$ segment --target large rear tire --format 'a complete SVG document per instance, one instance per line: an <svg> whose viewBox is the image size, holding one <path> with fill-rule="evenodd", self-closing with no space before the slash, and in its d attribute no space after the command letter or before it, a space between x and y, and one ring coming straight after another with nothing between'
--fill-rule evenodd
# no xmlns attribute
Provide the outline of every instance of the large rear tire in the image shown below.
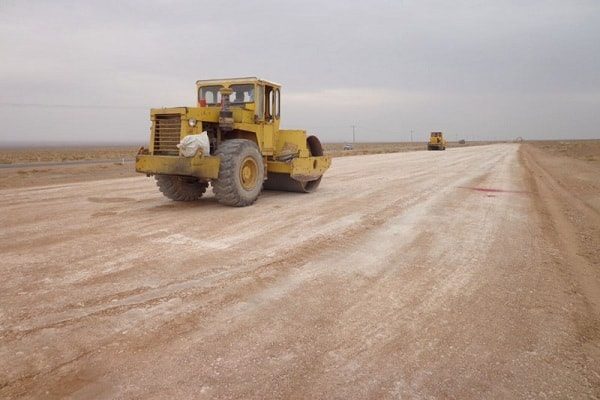
<svg viewBox="0 0 600 400"><path fill-rule="evenodd" d="M208 186L208 182L200 181L196 178L184 176L166 175L156 175L155 177L157 185L165 197L175 201L194 201L200 199L205 192Z"/></svg>
<svg viewBox="0 0 600 400"><path fill-rule="evenodd" d="M261 192L264 179L264 163L259 148L254 142L244 139L232 139L221 143L215 153L220 159L219 177L212 182L213 190L219 203L230 206L242 207L253 204Z"/></svg>

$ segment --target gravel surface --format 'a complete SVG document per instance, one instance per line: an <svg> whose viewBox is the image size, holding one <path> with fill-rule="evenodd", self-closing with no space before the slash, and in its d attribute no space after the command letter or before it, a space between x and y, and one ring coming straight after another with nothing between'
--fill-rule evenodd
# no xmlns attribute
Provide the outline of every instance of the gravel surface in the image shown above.
<svg viewBox="0 0 600 400"><path fill-rule="evenodd" d="M311 194L264 192L254 207L230 208L218 205L211 192L199 202L182 204L163 199L151 178L139 177L0 190L0 398L191 398L322 399L539 398L600 398L600 273L598 261L600 175L595 164L570 162L526 145L499 144L434 152L417 152L335 158L318 191Z"/></svg>

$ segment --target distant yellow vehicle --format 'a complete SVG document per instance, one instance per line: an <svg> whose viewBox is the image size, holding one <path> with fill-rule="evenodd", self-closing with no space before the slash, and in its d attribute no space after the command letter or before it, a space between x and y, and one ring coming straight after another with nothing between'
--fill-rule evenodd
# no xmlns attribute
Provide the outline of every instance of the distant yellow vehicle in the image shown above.
<svg viewBox="0 0 600 400"><path fill-rule="evenodd" d="M330 157L324 156L320 140L315 136L307 136L304 130L280 130L280 107L281 85L254 77L197 81L197 106L153 109L150 113L152 124L148 149L142 148L136 158L136 171L156 178L159 189L168 198L179 201L197 200L204 194L210 182L216 197L220 203L231 206L246 206L252 204L263 189L303 192L312 192L318 187L322 176L331 164Z"/></svg>
<svg viewBox="0 0 600 400"><path fill-rule="evenodd" d="M427 145L427 150L445 150L447 142L444 138L442 132L431 132L430 137L430 139Z"/></svg>

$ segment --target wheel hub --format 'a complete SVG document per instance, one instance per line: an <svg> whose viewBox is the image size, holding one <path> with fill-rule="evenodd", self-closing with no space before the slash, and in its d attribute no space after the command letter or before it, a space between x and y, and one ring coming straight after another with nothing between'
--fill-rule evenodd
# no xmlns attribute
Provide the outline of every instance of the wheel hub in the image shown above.
<svg viewBox="0 0 600 400"><path fill-rule="evenodd" d="M251 157L247 157L241 162L240 175L240 181L243 188L247 190L251 190L255 187L257 183L258 171L258 166L255 160Z"/></svg>

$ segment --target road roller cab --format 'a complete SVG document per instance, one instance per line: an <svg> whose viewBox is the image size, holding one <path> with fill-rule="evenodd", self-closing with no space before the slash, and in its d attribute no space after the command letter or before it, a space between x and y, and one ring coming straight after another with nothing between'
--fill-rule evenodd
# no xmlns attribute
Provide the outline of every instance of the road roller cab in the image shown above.
<svg viewBox="0 0 600 400"><path fill-rule="evenodd" d="M150 116L152 122L149 147L141 149L136 158L136 171L156 178L159 190L171 200L188 201L200 199L211 182L216 198L220 203L233 206L246 206L252 204L263 189L302 192L312 192L318 187L324 172L330 167L331 159L325 156L319 139L314 136L308 136L304 130L280 130L281 102L281 85L261 79L251 77L241 78L197 81L197 103L195 107L182 107L151 109ZM190 153L181 151L183 139L191 135L207 145Z"/></svg>

